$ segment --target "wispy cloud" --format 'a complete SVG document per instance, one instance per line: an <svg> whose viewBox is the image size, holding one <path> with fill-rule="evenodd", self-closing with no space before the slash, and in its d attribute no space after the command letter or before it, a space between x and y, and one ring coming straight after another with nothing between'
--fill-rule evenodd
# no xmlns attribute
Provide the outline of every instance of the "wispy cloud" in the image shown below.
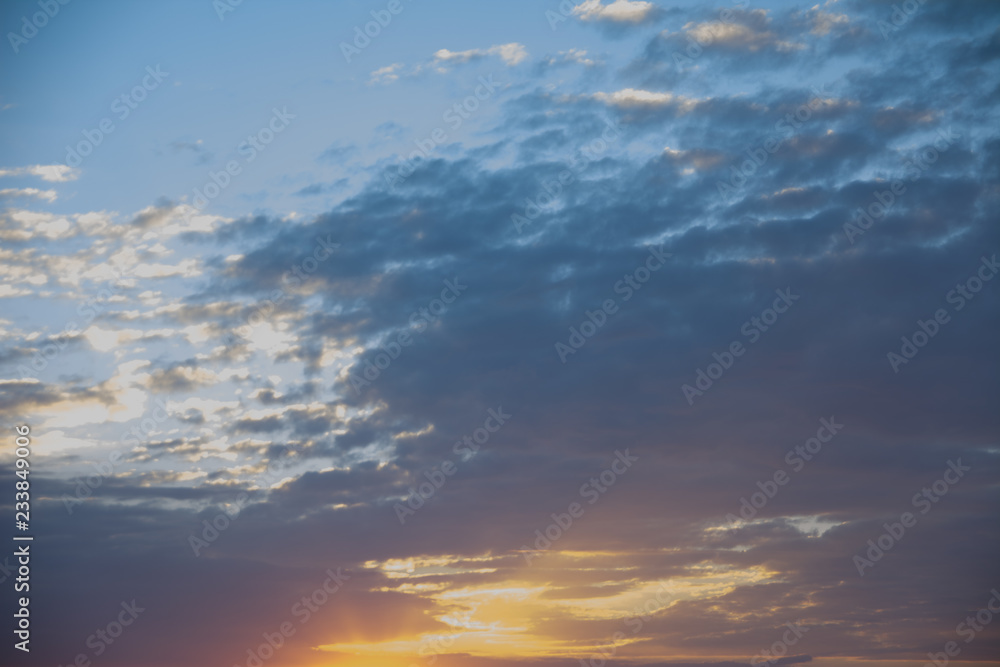
<svg viewBox="0 0 1000 667"><path fill-rule="evenodd" d="M41 199L51 202L56 200L58 194L53 190L41 190L34 188L10 188L6 189L0 189L0 199L9 199L27 197Z"/></svg>
<svg viewBox="0 0 1000 667"><path fill-rule="evenodd" d="M34 165L34 166L11 168L0 168L0 177L5 177L27 175L37 176L46 181L53 182L64 182L74 180L78 177L79 171L65 165Z"/></svg>

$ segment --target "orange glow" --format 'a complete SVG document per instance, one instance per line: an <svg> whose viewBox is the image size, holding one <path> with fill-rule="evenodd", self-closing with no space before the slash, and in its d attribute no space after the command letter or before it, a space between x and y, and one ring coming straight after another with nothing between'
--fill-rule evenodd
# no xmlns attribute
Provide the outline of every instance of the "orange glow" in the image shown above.
<svg viewBox="0 0 1000 667"><path fill-rule="evenodd" d="M552 551L528 566L520 556L486 555L474 558L451 556L370 561L364 567L383 576L378 591L415 596L430 604L428 614L439 626L439 630L412 634L403 633L384 641L340 641L316 647L338 656L337 664L355 664L340 658L345 654L355 656L359 665L394 664L444 654L465 654L482 657L543 657L582 658L614 643L619 648L646 638L630 636L612 643L610 632L594 636L580 635L572 630L589 622L602 622L617 629L626 618L663 612L680 600L707 600L727 594L739 587L776 581L778 576L759 567L737 570L705 565L688 567L687 574L662 581L645 581L638 578L639 569L630 562L651 556L650 551L639 554L601 551ZM651 656L671 658L677 655Z"/></svg>

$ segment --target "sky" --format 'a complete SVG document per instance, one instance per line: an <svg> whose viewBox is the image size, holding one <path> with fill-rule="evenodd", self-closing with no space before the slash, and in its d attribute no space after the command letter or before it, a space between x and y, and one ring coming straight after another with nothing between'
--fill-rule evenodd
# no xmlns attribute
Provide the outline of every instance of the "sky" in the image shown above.
<svg viewBox="0 0 1000 667"><path fill-rule="evenodd" d="M1000 4L983 1L670 2L634 0L345 0L3 1L0 11L0 526L4 665L140 667L660 667L1000 665L1000 458L997 366L1000 170Z"/></svg>

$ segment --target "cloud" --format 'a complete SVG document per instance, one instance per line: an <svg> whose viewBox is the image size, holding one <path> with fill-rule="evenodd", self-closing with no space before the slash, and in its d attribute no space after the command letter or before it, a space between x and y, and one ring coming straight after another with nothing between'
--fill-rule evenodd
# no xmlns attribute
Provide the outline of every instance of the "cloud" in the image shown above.
<svg viewBox="0 0 1000 667"><path fill-rule="evenodd" d="M197 164L205 164L211 161L213 154L205 148L204 143L202 139L198 139L194 141L186 141L180 140L174 141L169 144L174 153L185 152L190 152L197 156Z"/></svg>
<svg viewBox="0 0 1000 667"><path fill-rule="evenodd" d="M333 193L342 190L348 186L349 179L345 177L337 180L331 183L314 183L302 188L295 193L298 196L309 196Z"/></svg>
<svg viewBox="0 0 1000 667"><path fill-rule="evenodd" d="M687 24L682 28L685 34L700 44L710 45L737 50L754 52L769 48L782 52L794 51L803 48L803 44L784 40L769 29L771 21L767 11L762 8L748 11L736 10L732 12L734 17L731 21L693 22ZM838 22L833 18L825 18L822 24L827 31Z"/></svg>
<svg viewBox="0 0 1000 667"><path fill-rule="evenodd" d="M386 84L399 80L399 71L403 68L403 63L394 63L371 72L370 83L377 84Z"/></svg>
<svg viewBox="0 0 1000 667"><path fill-rule="evenodd" d="M545 67L555 67L572 64L579 64L589 68L604 64L602 61L591 58L586 50L580 49L571 49L564 51L560 51L556 54L548 56L542 60L539 64Z"/></svg>
<svg viewBox="0 0 1000 667"><path fill-rule="evenodd" d="M818 36L824 36L831 33L847 29L851 23L850 18L845 14L840 14L824 11L817 6L810 11L810 14L813 24L811 32Z"/></svg>
<svg viewBox="0 0 1000 667"><path fill-rule="evenodd" d="M676 109L679 113L688 113L698 105L700 101L667 92L658 92L639 89L627 88L610 93L599 92L592 95L593 99L600 101L611 106L626 108L663 108L668 107Z"/></svg>
<svg viewBox="0 0 1000 667"><path fill-rule="evenodd" d="M450 64L462 64L485 58L489 56L498 56L507 66L515 66L527 59L529 55L525 46L519 43L509 43L501 45L497 45L484 49L474 49L458 52L454 52L447 49L441 49L434 53L431 65Z"/></svg>
<svg viewBox="0 0 1000 667"><path fill-rule="evenodd" d="M46 181L53 182L64 182L74 180L78 177L79 171L64 165L35 165L26 167L0 169L0 177L6 177L24 175L30 175L37 176Z"/></svg>
<svg viewBox="0 0 1000 667"><path fill-rule="evenodd" d="M585 0L573 8L572 13L582 21L639 24L655 17L658 9L654 3L640 0L614 0L609 4L605 5L601 0Z"/></svg>
<svg viewBox="0 0 1000 667"><path fill-rule="evenodd" d="M56 200L58 194L53 190L41 190L33 188L10 188L6 189L0 189L0 199L7 199L27 197L31 197L51 202Z"/></svg>

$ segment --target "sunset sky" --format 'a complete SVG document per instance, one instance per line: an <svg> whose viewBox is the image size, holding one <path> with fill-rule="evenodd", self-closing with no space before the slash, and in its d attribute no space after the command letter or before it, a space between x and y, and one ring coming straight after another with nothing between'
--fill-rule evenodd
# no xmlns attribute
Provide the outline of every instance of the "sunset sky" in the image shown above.
<svg viewBox="0 0 1000 667"><path fill-rule="evenodd" d="M0 515L1 665L101 667L737 667L810 663L820 667L1000 666L1000 412L999 408L1000 3L964 1L677 2L630 0L166 0L4 0L0 11ZM15 426L30 428L31 652L15 649L15 466Z"/></svg>

